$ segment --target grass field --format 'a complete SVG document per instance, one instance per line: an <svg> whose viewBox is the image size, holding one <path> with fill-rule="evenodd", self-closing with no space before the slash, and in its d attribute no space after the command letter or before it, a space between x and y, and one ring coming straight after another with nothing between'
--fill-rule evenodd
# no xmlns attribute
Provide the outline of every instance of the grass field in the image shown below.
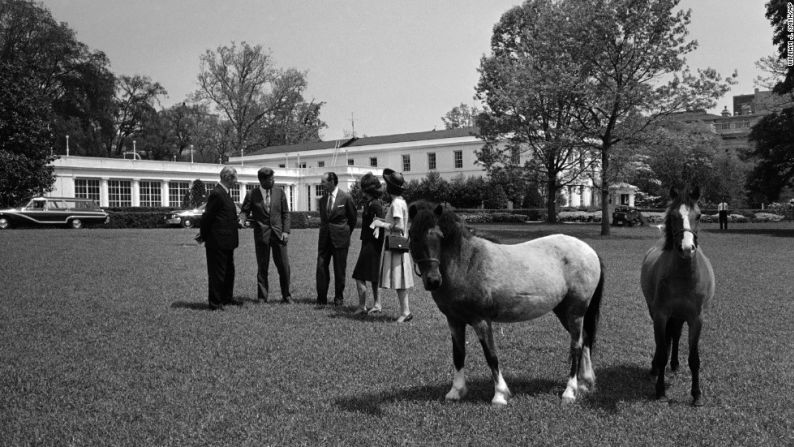
<svg viewBox="0 0 794 447"><path fill-rule="evenodd" d="M419 282L410 297L415 320L402 326L392 322L399 312L394 292L384 292L385 316L377 318L354 318L355 286L348 280L345 308L315 307L314 278L317 230L294 230L290 244L295 305L245 303L222 312L207 311L204 251L191 240L196 230L14 230L0 232L0 445L552 445L715 445L794 445L794 351L792 345L794 223L734 225L729 232L718 232L716 224L704 224L699 239L716 272L717 294L707 314L701 349L704 408L691 408L685 345L682 350L682 371L670 381L669 404L653 401L653 384L647 377L653 346L651 323L639 287L639 266L644 253L658 235L656 228L616 228L609 238L601 238L596 225L538 225L482 227L509 243L555 232L571 233L591 244L605 260L607 271L601 323L593 359L597 378L597 390L570 407L559 404L568 367L568 336L551 314L529 323L498 325L495 333L503 374L515 396L506 408L492 408L490 373L470 328L467 366L470 394L460 403L444 403L453 372L447 323ZM237 276L236 295L246 301L255 298L255 264L251 234L244 232L236 254ZM352 271L358 250L357 240L351 250L348 271ZM274 266L270 284L278 284Z"/></svg>

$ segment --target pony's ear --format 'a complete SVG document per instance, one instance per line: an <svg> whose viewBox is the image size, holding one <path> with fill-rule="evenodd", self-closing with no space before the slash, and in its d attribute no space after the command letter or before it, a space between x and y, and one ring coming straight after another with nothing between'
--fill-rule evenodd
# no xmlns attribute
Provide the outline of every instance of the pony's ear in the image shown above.
<svg viewBox="0 0 794 447"><path fill-rule="evenodd" d="M693 202L697 202L700 197L700 190L699 185L695 185L690 188L689 196L690 198Z"/></svg>
<svg viewBox="0 0 794 447"><path fill-rule="evenodd" d="M435 207L434 212L437 216L440 216L443 212L443 206L440 204L439 204Z"/></svg>
<svg viewBox="0 0 794 447"><path fill-rule="evenodd" d="M676 187L674 186L673 185L670 189L669 193L670 199L675 200L679 195L679 193Z"/></svg>
<svg viewBox="0 0 794 447"><path fill-rule="evenodd" d="M416 204L411 204L409 207L409 219L413 219L417 213L418 211Z"/></svg>

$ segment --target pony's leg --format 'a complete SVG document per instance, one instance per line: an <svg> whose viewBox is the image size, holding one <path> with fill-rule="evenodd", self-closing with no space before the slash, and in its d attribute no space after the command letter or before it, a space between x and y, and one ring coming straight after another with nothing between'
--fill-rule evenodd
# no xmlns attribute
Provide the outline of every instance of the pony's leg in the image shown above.
<svg viewBox="0 0 794 447"><path fill-rule="evenodd" d="M563 392L562 399L563 404L569 404L575 402L576 398L576 392L579 388L578 374L583 355L583 341L582 336L583 320L583 316L569 316L567 326L571 335L570 352L571 366L568 380L565 391ZM588 387L585 384L585 389Z"/></svg>
<svg viewBox="0 0 794 447"><path fill-rule="evenodd" d="M587 346L583 346L581 352L581 356L579 364L578 379L578 392L582 393L586 393L593 390L595 386L595 375L591 359L591 349Z"/></svg>
<svg viewBox="0 0 794 447"><path fill-rule="evenodd" d="M457 401L464 397L467 393L464 369L466 353L465 348L465 323L458 322L448 319L448 324L452 335L453 357L453 362L456 370L451 390L446 394L445 399L450 400Z"/></svg>
<svg viewBox="0 0 794 447"><path fill-rule="evenodd" d="M704 404L701 393L699 376L700 366L700 361L698 344L703 322L702 317L699 315L689 321L689 356L688 361L691 372L692 378L691 395L693 399L692 406L701 406Z"/></svg>
<svg viewBox="0 0 794 447"><path fill-rule="evenodd" d="M492 404L497 405L507 405L507 400L511 394L505 381L504 380L499 368L496 346L494 342L491 323L487 321L481 321L472 325L475 330L483 348L484 354L487 362L491 370L494 384L494 396L492 400Z"/></svg>
<svg viewBox="0 0 794 447"><path fill-rule="evenodd" d="M678 371L680 365L679 362L679 344L684 320L682 319L671 318L668 322L666 335L669 341L670 346L667 348L670 349L671 347L670 367L673 372Z"/></svg>
<svg viewBox="0 0 794 447"><path fill-rule="evenodd" d="M654 318L654 334L656 347L653 362L652 374L654 371L657 375L656 387L655 391L657 400L666 401L665 388L665 377L664 373L667 361L668 353L667 348L666 327L668 318L659 312Z"/></svg>

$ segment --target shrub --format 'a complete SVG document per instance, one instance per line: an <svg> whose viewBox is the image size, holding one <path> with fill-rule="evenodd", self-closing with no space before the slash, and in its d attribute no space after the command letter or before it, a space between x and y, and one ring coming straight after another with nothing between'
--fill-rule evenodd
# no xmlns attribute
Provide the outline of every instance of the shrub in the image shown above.
<svg viewBox="0 0 794 447"><path fill-rule="evenodd" d="M523 223L528 220L528 216L520 214L504 213L491 213L491 219L493 223Z"/></svg>

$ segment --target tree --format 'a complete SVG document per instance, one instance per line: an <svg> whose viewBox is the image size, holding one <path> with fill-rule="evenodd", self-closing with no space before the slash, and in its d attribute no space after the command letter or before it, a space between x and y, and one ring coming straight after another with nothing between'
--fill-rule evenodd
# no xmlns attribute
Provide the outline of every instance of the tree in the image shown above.
<svg viewBox="0 0 794 447"><path fill-rule="evenodd" d="M580 120L582 142L590 143L601 155L602 236L610 233L608 209L610 160L613 147L622 142L642 139L644 131L653 124L675 112L711 108L716 104L716 100L727 92L734 78L724 79L713 69L698 70L696 75L685 64L684 56L698 47L696 42L686 40L691 10L673 12L679 0L584 0L562 2L568 18L561 31L566 37L562 46L577 55L576 59L587 76Z"/></svg>
<svg viewBox="0 0 794 447"><path fill-rule="evenodd" d="M463 103L459 104L461 105L455 107L445 114L441 119L445 126L445 129L454 129L475 126L477 115L482 111L476 106L469 106Z"/></svg>
<svg viewBox="0 0 794 447"><path fill-rule="evenodd" d="M756 204L778 200L781 189L794 184L794 108L787 108L781 111L770 114L762 118L751 130L749 140L755 143L755 148L748 154L751 160L756 161L756 165L749 174L747 180L747 187L749 191L751 204Z"/></svg>
<svg viewBox="0 0 794 447"><path fill-rule="evenodd" d="M477 177L473 176L466 178L461 174L452 178L449 184L449 202L453 207L460 208L477 208L482 205L483 197L483 192L485 188L485 180L481 177Z"/></svg>
<svg viewBox="0 0 794 447"><path fill-rule="evenodd" d="M794 92L794 52L789 46L792 41L792 31L790 28L789 15L793 12L789 9L793 7L790 0L769 0L767 4L766 18L769 20L773 27L773 43L777 45L778 51L778 59L781 61L786 61L787 68L785 72L785 77L775 85L773 91L781 95Z"/></svg>
<svg viewBox="0 0 794 447"><path fill-rule="evenodd" d="M484 197L483 204L486 209L503 209L507 208L508 198L501 184L488 182L486 186Z"/></svg>
<svg viewBox="0 0 794 447"><path fill-rule="evenodd" d="M444 179L440 175L437 171L430 171L412 190L412 201L422 199L437 203L448 202L450 190L449 183Z"/></svg>
<svg viewBox="0 0 794 447"><path fill-rule="evenodd" d="M559 3L551 0L531 0L508 11L494 28L491 44L491 56L482 58L480 68L481 77L476 89L478 98L484 101L488 108L478 118L479 134L487 143L479 158L493 179L495 168L517 166L521 153L528 152L535 163L524 169L541 173L547 194L547 222L556 222L556 195L561 187L578 182L596 160L591 154L589 145L582 144L575 132L580 126L580 105L584 96L585 72L579 65L572 51L565 51L566 44L556 42L567 37L558 33L558 26L566 22L565 11ZM517 205L521 203L527 185L501 182L509 198Z"/></svg>
<svg viewBox="0 0 794 447"><path fill-rule="evenodd" d="M188 193L187 194L185 199L187 207L196 208L202 205L206 200L208 194L205 187L204 183L199 179L194 180Z"/></svg>
<svg viewBox="0 0 794 447"><path fill-rule="evenodd" d="M145 76L136 75L134 76L121 76L117 85L117 104L116 125L117 133L114 143L114 150L117 155L121 155L130 146L130 141L141 136L145 124L157 120L157 111L155 107L159 102L159 97L167 94L166 90L158 83Z"/></svg>
<svg viewBox="0 0 794 447"><path fill-rule="evenodd" d="M270 54L264 51L261 45L252 46L243 41L239 48L233 41L230 47L218 47L216 51L208 50L201 58L201 67L198 79L200 88L194 95L196 100L212 106L229 122L233 131L232 153L242 153L270 145L319 140L319 130L327 126L318 118L322 103L304 103L302 93L306 87L305 74L294 69L280 70L275 67Z"/></svg>

